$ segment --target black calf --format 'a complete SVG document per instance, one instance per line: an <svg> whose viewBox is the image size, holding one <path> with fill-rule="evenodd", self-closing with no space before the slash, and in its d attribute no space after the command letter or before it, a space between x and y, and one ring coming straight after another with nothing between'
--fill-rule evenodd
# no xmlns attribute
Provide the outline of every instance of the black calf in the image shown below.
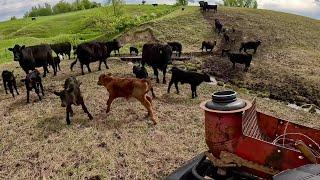
<svg viewBox="0 0 320 180"><path fill-rule="evenodd" d="M239 50L240 53L243 49L245 53L246 51L247 53L247 49L253 49L255 54L257 49L260 45L261 43L261 41L257 41L253 42L255 41L249 41L251 42L241 43L241 46Z"/></svg>
<svg viewBox="0 0 320 180"><path fill-rule="evenodd" d="M235 63L244 64L245 64L245 68L244 71L247 72L249 67L250 67L250 64L252 60L252 55L250 54L242 54L232 53L228 53L229 60L233 63L233 69L235 69Z"/></svg>
<svg viewBox="0 0 320 180"><path fill-rule="evenodd" d="M40 76L40 72L37 70L33 70L33 71L28 74L27 74L26 78L21 80L21 81L25 83L25 85L27 92L27 103L29 103L30 90L31 92L33 88L35 91L38 96L40 101L42 100L41 96L40 95L40 89L44 97L44 91L42 83L42 80Z"/></svg>
<svg viewBox="0 0 320 180"><path fill-rule="evenodd" d="M217 19L215 19L215 31L219 33L217 34L220 34L223 28L223 24Z"/></svg>
<svg viewBox="0 0 320 180"><path fill-rule="evenodd" d="M135 53L137 56L139 52L137 48L135 47L130 47L130 53L132 56L132 53Z"/></svg>
<svg viewBox="0 0 320 180"><path fill-rule="evenodd" d="M64 90L57 92L55 90L54 94L60 97L61 101L61 105L62 107L66 107L66 120L68 125L70 125L70 115L73 116L72 104L77 106L81 105L84 111L88 116L91 121L93 118L89 111L84 103L83 97L82 97L80 89L80 84L82 84L78 82L75 77L68 77L70 78L66 79L64 86Z"/></svg>
<svg viewBox="0 0 320 180"><path fill-rule="evenodd" d="M207 53L209 49L210 51L208 52L212 52L213 49L216 44L216 41L213 42L209 41L203 41L202 44L202 48L201 46L202 53L204 48L206 49L206 51Z"/></svg>
<svg viewBox="0 0 320 180"><path fill-rule="evenodd" d="M167 92L170 93L170 89L173 83L175 84L175 87L178 94L179 94L178 84L179 82L182 84L187 83L191 85L192 97L193 98L197 97L197 86L198 86L203 82L211 82L209 75L195 72L187 71L182 70L176 67L171 68L172 74L171 80L169 84Z"/></svg>
<svg viewBox="0 0 320 180"><path fill-rule="evenodd" d="M148 74L146 68L142 66L141 67L139 66L133 66L133 72L136 76L136 78L143 79L148 78Z"/></svg>
<svg viewBox="0 0 320 180"><path fill-rule="evenodd" d="M13 71L11 72L6 70L2 72L3 85L5 89L6 94L8 94L7 89L8 87L9 89L9 90L13 97L15 97L13 89L13 87L16 91L17 95L19 95L19 93L17 89L16 80L14 76Z"/></svg>

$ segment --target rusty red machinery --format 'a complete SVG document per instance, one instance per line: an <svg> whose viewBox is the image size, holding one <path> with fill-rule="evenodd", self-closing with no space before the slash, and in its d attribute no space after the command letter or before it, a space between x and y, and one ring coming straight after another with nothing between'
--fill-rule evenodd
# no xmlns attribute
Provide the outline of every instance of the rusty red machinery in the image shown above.
<svg viewBox="0 0 320 180"><path fill-rule="evenodd" d="M204 101L200 106L205 112L205 126L206 142L212 155L212 159L222 166L226 166L230 165L241 166L248 171L260 176L265 177L271 176L281 171L294 168L311 163L320 163L320 131L318 130L295 124L285 120L270 116L256 110L255 99L253 103L236 98L236 93L232 91L224 91L213 94L212 100Z"/></svg>

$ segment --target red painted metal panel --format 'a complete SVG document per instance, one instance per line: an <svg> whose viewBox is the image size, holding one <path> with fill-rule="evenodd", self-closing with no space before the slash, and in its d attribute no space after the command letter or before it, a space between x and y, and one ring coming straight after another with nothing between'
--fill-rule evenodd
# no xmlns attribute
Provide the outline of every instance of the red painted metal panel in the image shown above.
<svg viewBox="0 0 320 180"><path fill-rule="evenodd" d="M237 146L235 150L235 154L249 161L250 161L282 171L287 169L294 168L310 163L310 161L303 156L303 154L296 150L286 148L279 146L263 141L244 136L239 139Z"/></svg>

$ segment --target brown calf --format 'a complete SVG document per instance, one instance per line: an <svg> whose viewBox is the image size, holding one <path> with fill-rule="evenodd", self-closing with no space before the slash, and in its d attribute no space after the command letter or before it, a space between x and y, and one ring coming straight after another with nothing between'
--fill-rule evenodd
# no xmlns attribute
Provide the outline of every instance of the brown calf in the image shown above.
<svg viewBox="0 0 320 180"><path fill-rule="evenodd" d="M151 81L146 79L128 78L120 78L111 76L111 74L105 75L107 74L103 74L99 76L99 78L98 85L103 86L108 90L109 94L109 98L107 102L107 114L110 110L112 102L113 102L116 98L123 97L127 99L133 97L140 101L143 106L148 110L148 115L152 117L151 118L154 124L157 124L155 115L154 114L152 107L152 101L151 97L146 94L151 90L152 86L151 85Z"/></svg>

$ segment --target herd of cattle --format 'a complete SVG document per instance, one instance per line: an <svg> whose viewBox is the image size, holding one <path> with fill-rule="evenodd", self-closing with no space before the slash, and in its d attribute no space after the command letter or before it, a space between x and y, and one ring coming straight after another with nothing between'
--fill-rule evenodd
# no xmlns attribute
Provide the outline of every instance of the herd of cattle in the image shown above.
<svg viewBox="0 0 320 180"><path fill-rule="evenodd" d="M101 42L97 41L89 42L85 42L73 48L70 42L47 45L49 44L44 44L28 47L16 45L8 50L13 52L14 61L18 61L21 67L26 73L26 78L21 80L25 84L27 95L27 103L29 103L29 93L34 89L40 100L42 99L40 93L44 96L44 89L39 71L34 68L43 67L43 78L49 73L48 66L52 67L55 76L60 68L59 64L62 59L62 55L66 55L70 60L72 48L77 59L71 63L70 69L73 70L73 66L79 61L81 70L83 76L85 65L90 73L90 63L99 61L99 69L100 71L102 62L108 70L107 59L111 53L120 54L119 49L123 46L116 40L106 42ZM152 98L146 94L151 90L153 98L155 96L145 65L152 66L157 83L159 83L158 70L162 70L163 78L162 82L166 85L166 77L167 67L172 61L172 53L176 52L177 56L181 56L182 50L182 45L178 42L168 42L167 44L155 43L147 43L143 45L141 62L139 62L139 66L133 66L133 73L137 78L123 78L115 77L110 74L103 74L99 76L98 85L104 86L108 90L109 94L107 113L110 111L111 105L114 99L121 97L128 98L133 97L140 101L143 106L148 110L148 114L151 118L154 124L158 123L152 108ZM61 91L56 91L53 93L61 98L61 107L66 107L66 118L67 124L70 124L70 118L73 114L72 105L82 106L84 112L88 114L89 119L93 119L85 104L80 89L81 84L76 78L71 76L65 80L64 89ZM205 73L200 73L188 71L174 67L170 70L172 75L167 91L170 94L170 87L174 84L177 92L179 94L178 83L186 83L191 85L192 98L198 97L196 88L203 82L210 82L210 76ZM247 71L250 65L252 59L252 55L247 53L247 49L254 49L254 54L261 43L260 41L253 41L251 42L242 42L239 51L241 53L231 53L229 49L222 49L221 56L226 53L233 64L233 68L235 68L235 63L245 64L245 71ZM13 71L4 70L2 74L3 84L7 95L7 87L14 98L14 88L18 96L19 95ZM226 43L235 43L235 39L230 38L222 23L217 19L215 19L215 29L218 34L223 33L222 37ZM216 41L203 41L201 49L211 52L217 44ZM212 6L205 2L200 2L200 7L205 10L210 9L217 11L217 6ZM138 56L139 52L136 47L130 47L130 54L134 53ZM53 58L52 50L58 56ZM233 28L231 33L236 32ZM244 50L245 54L240 51Z"/></svg>

